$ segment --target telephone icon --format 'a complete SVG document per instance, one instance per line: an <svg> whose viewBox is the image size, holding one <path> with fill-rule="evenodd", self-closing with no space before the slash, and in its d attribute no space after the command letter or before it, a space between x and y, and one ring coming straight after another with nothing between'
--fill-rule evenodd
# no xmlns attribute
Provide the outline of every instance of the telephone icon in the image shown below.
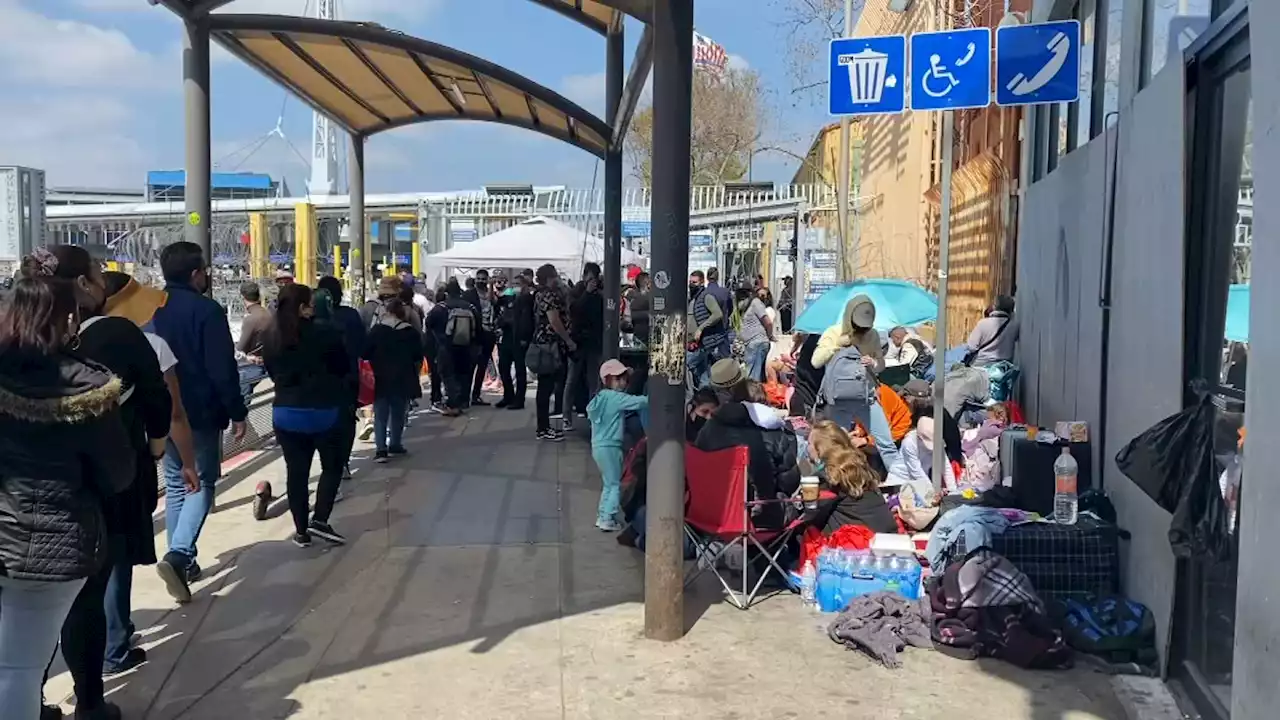
<svg viewBox="0 0 1280 720"><path fill-rule="evenodd" d="M1071 41L1065 33L1057 32L1045 46L1053 53L1046 64L1029 79L1023 73L1019 73L1005 86L1016 96L1024 96L1034 92L1045 86L1056 77L1066 63L1070 55L1071 47Z"/></svg>

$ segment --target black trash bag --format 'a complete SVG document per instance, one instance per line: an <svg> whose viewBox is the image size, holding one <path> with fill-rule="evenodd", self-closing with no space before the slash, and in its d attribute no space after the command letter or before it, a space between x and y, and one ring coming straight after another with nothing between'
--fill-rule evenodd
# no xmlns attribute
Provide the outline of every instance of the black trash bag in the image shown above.
<svg viewBox="0 0 1280 720"><path fill-rule="evenodd" d="M1209 556L1220 560L1230 549L1228 510L1217 484L1213 451L1213 432L1215 412L1211 394L1202 382L1192 387L1198 399L1194 405L1161 421L1132 440L1115 456L1118 468L1166 511L1173 513L1169 535L1171 546L1176 557Z"/></svg>

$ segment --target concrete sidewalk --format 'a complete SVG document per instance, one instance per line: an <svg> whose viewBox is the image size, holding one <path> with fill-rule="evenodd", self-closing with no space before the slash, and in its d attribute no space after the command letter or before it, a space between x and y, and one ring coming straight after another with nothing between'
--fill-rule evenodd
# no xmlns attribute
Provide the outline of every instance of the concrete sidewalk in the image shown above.
<svg viewBox="0 0 1280 720"><path fill-rule="evenodd" d="M685 598L690 634L679 643L661 644L642 639L643 557L593 528L599 484L584 433L558 444L534 441L532 413L477 408L461 419L420 415L406 434L411 456L383 466L360 461L331 522L350 539L346 548L292 546L291 524L281 500L265 523L250 517L252 487L264 478L283 491L283 462L270 450L249 458L226 476L199 545L204 574L191 605L176 607L150 567L136 569L134 615L151 662L107 685L128 719L407 718L487 719L750 718L981 718L1048 720L1124 717L1106 677L1081 671L1033 674L998 662L961 663L929 651L908 651L903 670L889 671L830 642L820 628L822 619L803 610L795 596L778 596L744 613L721 601L714 578L706 578ZM65 672L49 682L48 697L67 700L71 684Z"/></svg>

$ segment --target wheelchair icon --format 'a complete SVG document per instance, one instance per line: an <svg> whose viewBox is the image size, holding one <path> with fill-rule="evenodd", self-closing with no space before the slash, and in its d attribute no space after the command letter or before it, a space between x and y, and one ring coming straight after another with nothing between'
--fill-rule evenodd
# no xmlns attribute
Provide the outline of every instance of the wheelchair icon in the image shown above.
<svg viewBox="0 0 1280 720"><path fill-rule="evenodd" d="M960 82L942 61L940 55L933 53L930 57L930 67L922 77L921 88L926 94L936 98L946 97L953 90L959 86ZM964 56L955 62L955 67L962 67L972 60L976 52L976 47L975 43L969 43Z"/></svg>

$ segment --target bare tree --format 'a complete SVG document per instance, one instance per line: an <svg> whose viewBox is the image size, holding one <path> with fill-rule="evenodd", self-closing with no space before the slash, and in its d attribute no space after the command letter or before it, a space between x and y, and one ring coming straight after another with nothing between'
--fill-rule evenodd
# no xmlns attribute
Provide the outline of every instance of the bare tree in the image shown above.
<svg viewBox="0 0 1280 720"><path fill-rule="evenodd" d="M740 180L747 174L751 156L765 149L761 141L768 123L768 111L762 82L758 72L751 69L727 68L720 76L697 70L693 77L691 152L691 180L694 185L713 185ZM624 148L634 176L647 186L651 183L651 161L653 146L653 107L648 105L636 111Z"/></svg>

